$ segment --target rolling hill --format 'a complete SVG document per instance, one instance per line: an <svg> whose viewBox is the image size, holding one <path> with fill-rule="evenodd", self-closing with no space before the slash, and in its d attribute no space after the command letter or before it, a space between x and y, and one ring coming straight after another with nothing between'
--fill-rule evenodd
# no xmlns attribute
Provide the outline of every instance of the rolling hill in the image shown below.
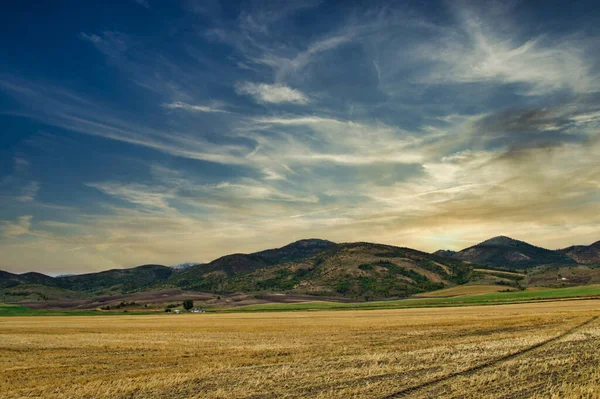
<svg viewBox="0 0 600 399"><path fill-rule="evenodd" d="M332 296L365 299L403 297L416 293L429 291L468 282L472 267L459 260L441 257L412 249L369 243L348 243L338 244L325 240L309 239L295 242L280 248L253 253L228 255L205 264L199 264L180 269L157 265L146 265L128 269L116 269L102 272L52 278L38 273L14 274L0 271L0 298L26 296L29 301L38 289L40 298L59 297L114 295L171 288L176 288L190 291L216 293L254 293L283 292L304 295Z"/></svg>
<svg viewBox="0 0 600 399"><path fill-rule="evenodd" d="M588 246L580 245L573 246L566 248L558 250L557 252L561 253L573 259L578 263L583 264L591 264L600 263L600 240Z"/></svg>
<svg viewBox="0 0 600 399"><path fill-rule="evenodd" d="M276 250L265 251L248 255L239 254L223 257L205 265L193 266L173 276L171 280L179 288L213 292L237 292L282 291L314 295L338 295L359 298L403 297L414 293L428 291L467 281L471 268L463 262L442 258L415 250L378 244L358 243L336 244L319 240L304 240Z"/></svg>
<svg viewBox="0 0 600 399"><path fill-rule="evenodd" d="M576 264L575 260L563 253L534 246L525 242L517 240L504 236L498 236L457 252L449 251L437 251L436 254L453 258L472 263L512 269L527 268L543 265L561 265Z"/></svg>

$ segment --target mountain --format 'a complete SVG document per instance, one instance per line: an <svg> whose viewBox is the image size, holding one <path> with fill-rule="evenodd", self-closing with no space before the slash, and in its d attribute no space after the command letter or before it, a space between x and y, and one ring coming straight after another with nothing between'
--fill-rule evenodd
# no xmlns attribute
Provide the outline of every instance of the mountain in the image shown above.
<svg viewBox="0 0 600 399"><path fill-rule="evenodd" d="M282 291L313 295L337 295L359 298L380 298L406 296L414 293L428 291L467 281L471 268L463 262L440 257L410 249L370 243L350 243L340 244L319 240L303 240L278 249L259 252L252 254L238 254L222 257L208 264L193 266L173 276L171 281L177 286L184 289L213 292L241 292Z"/></svg>
<svg viewBox="0 0 600 399"><path fill-rule="evenodd" d="M236 275L270 267L284 262L305 259L337 245L330 241L315 239L306 239L292 243L280 248L266 250L250 254L232 254L217 259L207 264L196 265L181 271L171 279L177 286L191 289L218 290L223 288L223 280Z"/></svg>
<svg viewBox="0 0 600 399"><path fill-rule="evenodd" d="M498 236L457 252L449 255L449 257L472 263L507 268L527 268L542 265L559 264L564 265L576 263L574 260L562 253L534 246L525 242L517 240L504 236ZM440 254L440 251L435 252Z"/></svg>
<svg viewBox="0 0 600 399"><path fill-rule="evenodd" d="M558 250L556 251L567 256L573 259L578 263L585 264L589 264L600 263L600 240L588 246L580 245L573 246L566 248Z"/></svg>
<svg viewBox="0 0 600 399"><path fill-rule="evenodd" d="M32 272L21 274L15 274L0 270L0 289L8 288L18 286L24 284L35 284L51 286L56 286L57 283L55 278L45 275L40 273Z"/></svg>
<svg viewBox="0 0 600 399"><path fill-rule="evenodd" d="M145 265L130 269L118 269L95 273L54 278L37 273L33 277L30 273L22 275L0 272L0 296L13 298L23 295L31 299L36 292L39 298L82 295L93 296L112 295L172 288L211 293L244 293L282 292L306 295L332 296L365 299L404 297L415 293L428 291L468 282L472 267L459 260L441 257L410 249L370 243L349 243L337 244L326 240L308 239L298 241L282 247L249 254L235 254L224 256L209 263L194 265L180 269L157 265Z"/></svg>
<svg viewBox="0 0 600 399"><path fill-rule="evenodd" d="M143 265L134 268L126 269L114 269L101 272L60 277L54 279L55 286L72 291L83 291L101 295L107 294L106 290L114 292L130 292L137 291L165 283L174 271L172 268L160 265Z"/></svg>

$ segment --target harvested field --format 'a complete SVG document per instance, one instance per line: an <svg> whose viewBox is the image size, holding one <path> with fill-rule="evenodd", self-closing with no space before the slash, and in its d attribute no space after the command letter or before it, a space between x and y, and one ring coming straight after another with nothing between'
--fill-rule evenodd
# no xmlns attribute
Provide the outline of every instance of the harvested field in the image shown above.
<svg viewBox="0 0 600 399"><path fill-rule="evenodd" d="M401 397L422 398L439 397L480 398L513 397L598 398L600 389L600 319L600 300L589 300L495 306L357 311L125 316L117 317L0 317L0 397L5 398L305 398L384 398Z"/></svg>

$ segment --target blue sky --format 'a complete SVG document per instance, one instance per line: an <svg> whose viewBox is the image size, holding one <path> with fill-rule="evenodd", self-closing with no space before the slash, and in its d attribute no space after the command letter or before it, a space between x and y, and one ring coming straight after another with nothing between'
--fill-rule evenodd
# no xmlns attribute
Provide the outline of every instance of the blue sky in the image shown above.
<svg viewBox="0 0 600 399"><path fill-rule="evenodd" d="M317 237L338 241L372 241L432 251L441 248L460 249L500 233L552 248L598 241L600 220L600 10L593 1L545 2L478 2L186 1L131 0L108 2L12 2L4 6L0 21L0 233L1 269L18 272L33 270L50 273L84 272L149 263L171 264L208 261L225 254L276 247L300 238Z"/></svg>

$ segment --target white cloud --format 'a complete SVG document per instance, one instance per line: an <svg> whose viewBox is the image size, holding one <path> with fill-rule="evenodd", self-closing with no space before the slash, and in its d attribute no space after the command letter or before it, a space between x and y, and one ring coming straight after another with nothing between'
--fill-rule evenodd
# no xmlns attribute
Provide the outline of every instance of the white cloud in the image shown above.
<svg viewBox="0 0 600 399"><path fill-rule="evenodd" d="M263 163L276 158L281 164L310 165L326 162L350 165L363 165L384 163L397 164L421 163L424 159L424 154L417 146L420 140L404 130L382 124L368 124L315 116L289 117L278 116L274 117L263 117L252 119L256 123L255 130L248 135L260 144L260 148L248 157L254 161L268 156ZM270 130L269 125L279 126L279 134L275 136L260 132ZM285 129L292 126L290 132Z"/></svg>
<svg viewBox="0 0 600 399"><path fill-rule="evenodd" d="M168 199L172 197L167 188L158 186L154 186L150 187L142 184L125 184L117 182L112 182L108 182L92 183L88 183L87 186L95 188L106 194L126 201L135 204L150 208L165 209L169 209Z"/></svg>
<svg viewBox="0 0 600 399"><path fill-rule="evenodd" d="M170 109L181 109L189 111L201 112L206 113L228 113L230 112L221 108L220 109L220 105L193 105L178 101L176 102L163 104L163 107Z"/></svg>
<svg viewBox="0 0 600 399"><path fill-rule="evenodd" d="M209 191L215 190L240 199L245 199L243 198L258 200L280 201L301 202L306 202L313 203L318 202L318 197L308 194L302 194L298 195L291 193L282 191L270 186L262 185L258 181L246 179L239 183L222 182L214 186L208 186L204 188Z"/></svg>
<svg viewBox="0 0 600 399"><path fill-rule="evenodd" d="M424 83L434 82L439 83L453 82L458 83L481 82L512 83L524 84L528 86L524 93L530 95L542 95L556 90L568 89L579 94L595 90L594 80L590 75L589 66L586 61L586 49L583 43L571 38L546 39L542 37L533 37L520 40L494 32L495 23L483 20L476 15L464 13L457 28L448 28L440 37L438 41L427 42L417 47L416 58L434 63L433 68L423 79ZM503 23L508 23L504 18Z"/></svg>
<svg viewBox="0 0 600 399"><path fill-rule="evenodd" d="M239 94L244 94L252 96L257 102L266 103L283 103L306 104L309 102L308 97L300 91L280 84L270 84L260 83L244 82L236 84L236 92Z"/></svg>

